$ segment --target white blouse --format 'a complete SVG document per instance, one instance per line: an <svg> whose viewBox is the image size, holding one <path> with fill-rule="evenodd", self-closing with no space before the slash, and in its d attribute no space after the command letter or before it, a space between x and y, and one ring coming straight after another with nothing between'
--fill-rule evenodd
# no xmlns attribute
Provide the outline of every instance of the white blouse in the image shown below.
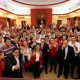
<svg viewBox="0 0 80 80"><path fill-rule="evenodd" d="M40 61L40 52L36 52L36 61Z"/></svg>
<svg viewBox="0 0 80 80"><path fill-rule="evenodd" d="M27 56L29 61L31 57L31 49L30 48L26 48L28 49L24 49L23 52L22 50L23 56ZM23 58L23 60L24 60L24 59Z"/></svg>

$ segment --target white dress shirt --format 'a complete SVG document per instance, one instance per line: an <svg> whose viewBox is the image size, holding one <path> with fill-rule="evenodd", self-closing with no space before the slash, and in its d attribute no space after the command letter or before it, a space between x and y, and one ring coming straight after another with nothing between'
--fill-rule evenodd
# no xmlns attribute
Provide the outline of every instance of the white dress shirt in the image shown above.
<svg viewBox="0 0 80 80"><path fill-rule="evenodd" d="M76 48L75 49L74 45L71 41L67 44L70 44L68 45L74 48L75 56L77 56L80 51L80 46L79 42L75 42L75 44L77 48L77 51Z"/></svg>
<svg viewBox="0 0 80 80"><path fill-rule="evenodd" d="M17 57L15 57L16 61L20 68L20 65L19 58ZM15 65L12 67L12 71L14 71Z"/></svg>
<svg viewBox="0 0 80 80"><path fill-rule="evenodd" d="M64 60L66 60L68 52L68 45L65 49L65 55Z"/></svg>
<svg viewBox="0 0 80 80"><path fill-rule="evenodd" d="M15 57L16 60L18 65L20 65L19 60L19 58L17 57Z"/></svg>

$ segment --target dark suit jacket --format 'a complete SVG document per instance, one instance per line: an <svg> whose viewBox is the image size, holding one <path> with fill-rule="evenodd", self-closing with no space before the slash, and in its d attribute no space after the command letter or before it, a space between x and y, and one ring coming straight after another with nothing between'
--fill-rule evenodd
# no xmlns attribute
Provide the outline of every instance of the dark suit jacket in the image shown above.
<svg viewBox="0 0 80 80"><path fill-rule="evenodd" d="M18 44L17 42L18 46L18 47L17 46L16 44L13 40L12 43L13 44L15 48L19 48L20 48L19 42Z"/></svg>
<svg viewBox="0 0 80 80"><path fill-rule="evenodd" d="M21 60L19 56L20 69L19 69L12 71L12 67L17 64L17 62L14 56L12 55L14 54L9 54L6 59L5 64L4 73L4 77L9 77L18 78L22 78L23 77L22 72L22 65L21 67L22 63L21 65Z"/></svg>
<svg viewBox="0 0 80 80"><path fill-rule="evenodd" d="M43 55L43 57L49 57L49 52L50 48L49 50L49 45L45 43L43 46L43 48L41 48Z"/></svg>
<svg viewBox="0 0 80 80"><path fill-rule="evenodd" d="M73 64L75 59L75 56L73 47L69 46L68 45L68 50L67 54L66 61L68 64ZM58 59L60 63L63 63L64 61L65 54L65 50L64 48L63 50L61 45L58 50Z"/></svg>

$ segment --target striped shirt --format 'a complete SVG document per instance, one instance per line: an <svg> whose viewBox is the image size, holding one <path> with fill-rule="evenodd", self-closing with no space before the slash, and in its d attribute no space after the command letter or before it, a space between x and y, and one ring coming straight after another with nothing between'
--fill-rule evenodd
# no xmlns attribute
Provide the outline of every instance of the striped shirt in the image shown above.
<svg viewBox="0 0 80 80"><path fill-rule="evenodd" d="M13 52L14 46L13 45L9 46L6 46L6 45L1 49L3 50L5 55L7 55Z"/></svg>

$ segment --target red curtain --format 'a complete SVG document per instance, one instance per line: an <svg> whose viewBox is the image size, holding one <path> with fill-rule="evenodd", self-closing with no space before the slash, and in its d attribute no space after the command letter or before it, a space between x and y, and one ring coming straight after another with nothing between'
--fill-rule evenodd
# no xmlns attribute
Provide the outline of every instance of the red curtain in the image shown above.
<svg viewBox="0 0 80 80"><path fill-rule="evenodd" d="M45 14L46 16L46 25L48 25L52 23L52 9L31 9L31 24L33 25L37 25L37 18L38 14Z"/></svg>
<svg viewBox="0 0 80 80"><path fill-rule="evenodd" d="M70 26L74 26L75 25L75 21L74 18L68 18L67 20L67 24Z"/></svg>
<svg viewBox="0 0 80 80"><path fill-rule="evenodd" d="M0 17L0 24L2 25L2 29L3 28L7 26L6 18Z"/></svg>
<svg viewBox="0 0 80 80"><path fill-rule="evenodd" d="M10 27L14 26L15 24L15 19L10 19Z"/></svg>
<svg viewBox="0 0 80 80"><path fill-rule="evenodd" d="M70 26L70 18L67 18L67 25Z"/></svg>
<svg viewBox="0 0 80 80"><path fill-rule="evenodd" d="M80 25L80 17L77 17L77 21L79 27Z"/></svg>

